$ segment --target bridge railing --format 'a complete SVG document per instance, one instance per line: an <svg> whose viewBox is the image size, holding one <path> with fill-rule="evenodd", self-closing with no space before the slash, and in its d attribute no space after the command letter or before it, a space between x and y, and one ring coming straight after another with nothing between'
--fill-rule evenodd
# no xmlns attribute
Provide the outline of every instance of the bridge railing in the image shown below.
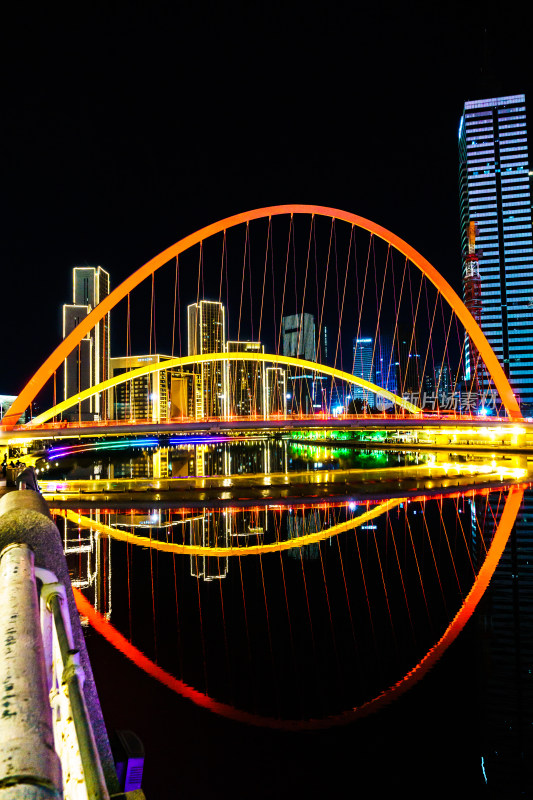
<svg viewBox="0 0 533 800"><path fill-rule="evenodd" d="M0 779L0 783L21 789L27 785L40 787L37 797L57 796L70 800L110 800L82 689L84 675L78 652L74 646L66 602L65 588L49 570L35 568L33 552L27 544L8 544L0 555L0 576L1 588L0 623L4 648L1 660L2 684L7 691L8 713L0 722L0 736L5 763L10 765ZM42 583L39 608L37 580Z"/></svg>
<svg viewBox="0 0 533 800"><path fill-rule="evenodd" d="M120 788L102 715L58 530L51 519L45 502L37 492L26 490L10 492L0 499L0 683L4 712L0 717L0 800L22 797L74 800L109 800L113 798L144 798L142 791L124 794Z"/></svg>
<svg viewBox="0 0 533 800"><path fill-rule="evenodd" d="M289 423L296 421L322 422L365 421L407 421L421 419L435 422L442 421L446 422L455 421L462 424L472 422L492 420L496 424L503 424L507 422L506 418L489 417L445 410L422 412L418 414L399 413L393 414L383 412L352 414L344 413L335 415L322 412L311 414L271 414L266 417L256 415L205 417L200 418L188 417L174 417L157 421L146 418L68 421L45 422L35 425L31 422L18 426L8 433L12 436L18 433L27 433L33 430L42 431L59 432L70 429L105 429L110 427L130 429L132 425L148 427L155 425L162 426L199 425L229 423L236 425L240 422L246 423L255 422L285 422ZM0 424L0 432L4 430Z"/></svg>
<svg viewBox="0 0 533 800"><path fill-rule="evenodd" d="M83 692L84 672L80 662L79 653L74 646L64 587L51 572L37 569L35 574L42 582L40 597L41 605L41 626L45 655L45 663L52 714L55 748L60 758L63 772L64 797L73 800L107 800L109 796L95 739Z"/></svg>

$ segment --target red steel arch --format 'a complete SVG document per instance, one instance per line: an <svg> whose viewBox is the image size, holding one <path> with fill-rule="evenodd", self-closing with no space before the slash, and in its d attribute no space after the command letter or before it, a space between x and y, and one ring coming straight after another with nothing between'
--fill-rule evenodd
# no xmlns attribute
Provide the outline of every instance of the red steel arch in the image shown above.
<svg viewBox="0 0 533 800"><path fill-rule="evenodd" d="M518 403L504 371L481 329L460 298L450 285L428 261L406 242L385 228L365 218L342 210L321 206L297 204L287 204L256 209L231 216L207 226L173 244L150 260L134 272L104 299L58 346L28 382L5 415L2 421L3 428L10 431L38 393L66 358L80 342L109 311L133 289L162 266L191 247L216 234L233 227L259 219L282 215L307 214L337 219L366 230L394 247L413 263L431 281L455 312L484 361L510 419L523 420Z"/></svg>

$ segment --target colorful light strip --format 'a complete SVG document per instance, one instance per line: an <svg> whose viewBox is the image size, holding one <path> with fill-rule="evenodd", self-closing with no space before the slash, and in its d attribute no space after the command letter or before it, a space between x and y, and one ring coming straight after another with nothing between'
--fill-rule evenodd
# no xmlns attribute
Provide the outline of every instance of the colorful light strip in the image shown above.
<svg viewBox="0 0 533 800"><path fill-rule="evenodd" d="M52 448L48 452L48 459L52 460L65 457L70 455L98 450L118 450L136 447L142 447L204 445L240 442L262 441L265 437L206 436L194 435L196 436L182 436L159 440L154 438L140 439L131 439L112 442L95 442Z"/></svg>

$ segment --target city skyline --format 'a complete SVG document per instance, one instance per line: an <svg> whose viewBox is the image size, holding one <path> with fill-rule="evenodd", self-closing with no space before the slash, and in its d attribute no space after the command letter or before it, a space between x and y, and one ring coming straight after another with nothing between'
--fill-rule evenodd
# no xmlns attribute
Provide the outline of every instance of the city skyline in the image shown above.
<svg viewBox="0 0 533 800"><path fill-rule="evenodd" d="M112 271L114 287L155 253L205 224L233 213L279 202L317 202L363 214L409 241L461 291L460 236L457 197L457 128L464 100L530 92L531 79L527 61L527 29L487 9L426 9L423 15L407 9L387 15L367 8L307 14L303 29L295 9L289 9L278 26L278 9L247 8L244 16L229 19L221 9L211 9L207 18L192 8L158 10L157 3L149 12L127 14L128 37L124 38L119 12L91 10L80 31L71 19L52 12L38 21L11 8L5 22L12 43L25 41L11 53L6 93L6 157L3 184L6 201L5 234L3 240L4 290L15 296L24 274L25 309L33 319L53 318L38 336L35 365L56 345L56 285L66 285L72 264L102 264ZM17 394L27 373L11 348L3 348L1 370L6 377L5 394ZM23 325L16 303L4 310L6 328L19 331ZM79 47L92 51L95 46L101 51L97 66L78 59ZM170 57L178 29L184 36L177 57ZM247 65L244 98L239 80L240 65ZM468 40L468 65L456 57ZM167 101L171 96L184 98L174 109ZM380 30L376 48L367 33ZM354 82L355 74L368 73L368 80ZM272 64L272 44L279 56ZM38 259L31 243L38 242Z"/></svg>
<svg viewBox="0 0 533 800"><path fill-rule="evenodd" d="M338 393L323 375L300 373L292 367L265 370L265 362L256 362L252 354L250 361L208 363L165 371L124 384L98 398L103 409L98 410L94 399L84 400L64 417L75 419L133 419L159 421L179 417L241 416L277 413L308 413L331 411L332 403L337 414L349 406L351 400L362 400L382 411L382 404L373 402L367 390L356 386L347 392L344 388L334 402L332 397ZM392 331L385 326L373 336L363 335L353 338L352 374L421 406L451 410L455 408L482 409L482 413L491 413L495 399L488 391L462 378L462 356L457 362L444 354L441 367L434 354L427 360L434 342L422 342L419 333L397 322ZM187 356L237 352L265 354L265 345L259 341L230 339L230 329L237 324L221 301L201 300L186 306L186 314L175 313L187 323ZM103 330L107 363L100 357L99 374L115 376L153 361L162 361L174 357L168 354L131 353L132 346L127 334L126 345L129 355L114 355L109 366L110 347L109 336L111 313L107 314L91 334L86 336L66 360L66 377L71 374L82 384L66 394L70 396L100 381L91 377L96 374L94 353L97 334ZM327 367L327 329L324 325L317 333L313 314L302 310L301 314L285 315L281 318L279 343L282 355L313 361L325 355ZM77 323L90 311L95 298L95 276L105 275L105 287L109 287L109 274L100 268L73 268L74 299L88 300L88 305L63 305L64 318ZM283 402L276 401L276 412L272 407L272 388L267 385L268 376L285 386ZM317 339L323 342L321 351L316 345ZM68 370L69 361L73 361L75 369ZM238 322L241 327L241 306ZM468 336L465 349L468 354Z"/></svg>

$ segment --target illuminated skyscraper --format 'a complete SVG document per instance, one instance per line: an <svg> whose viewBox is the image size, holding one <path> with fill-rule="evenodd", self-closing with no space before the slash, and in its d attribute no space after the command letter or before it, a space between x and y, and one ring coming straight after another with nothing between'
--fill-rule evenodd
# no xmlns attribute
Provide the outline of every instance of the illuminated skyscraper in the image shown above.
<svg viewBox="0 0 533 800"><path fill-rule="evenodd" d="M353 339L353 375L372 383L375 382L374 341L371 337L362 337ZM354 398L370 401L373 401L373 394L364 388L357 386L352 386L352 394Z"/></svg>
<svg viewBox="0 0 533 800"><path fill-rule="evenodd" d="M188 333L188 355L200 355L212 353L221 353L226 352L225 309L222 303L202 300L197 303L189 304L187 311ZM200 375L200 381L202 404L202 417L221 416L227 413L227 372L226 364L222 362L212 363L207 362L199 365L196 372Z"/></svg>
<svg viewBox="0 0 533 800"><path fill-rule="evenodd" d="M316 362L315 317L311 314L305 313L286 316L282 318L282 337L283 355ZM318 398L317 406L322 407L320 392L321 384L316 382L316 373L310 372L302 373L290 366L287 370L287 377L292 409L301 411L305 413L312 413L315 402Z"/></svg>
<svg viewBox="0 0 533 800"><path fill-rule="evenodd" d="M109 378L110 338L110 316L108 313L81 342L77 348L68 356L64 363L64 399ZM110 292L110 274L100 267L75 267L73 271L73 303L63 305L63 338L69 335L82 319L94 309ZM81 414L83 418L105 419L108 415L107 394L103 393L82 402L79 409L72 411L72 415L77 416Z"/></svg>
<svg viewBox="0 0 533 800"><path fill-rule="evenodd" d="M168 375L166 370L159 370L133 379L120 384L114 388L114 419L122 420L162 422L166 421L169 417L170 404ZM159 363L171 357L152 353L152 355L138 356L115 357L110 360L110 366L111 378L153 363Z"/></svg>
<svg viewBox="0 0 533 800"><path fill-rule="evenodd" d="M224 352L226 340L225 325L225 308L221 302L201 300L197 303L193 303L188 306L188 354L192 355L219 352Z"/></svg>
<svg viewBox="0 0 533 800"><path fill-rule="evenodd" d="M266 414L280 414L287 415L287 393L286 370L280 367L267 367L266 372Z"/></svg>
<svg viewBox="0 0 533 800"><path fill-rule="evenodd" d="M468 294L471 266L468 237L469 223L474 222L477 228L476 244L481 292L481 327L497 356L522 404L533 404L533 254L533 245L525 99L524 95L509 96L466 102L459 126L461 241L462 245L465 300ZM470 344L467 339L465 373L468 381L475 376Z"/></svg>

